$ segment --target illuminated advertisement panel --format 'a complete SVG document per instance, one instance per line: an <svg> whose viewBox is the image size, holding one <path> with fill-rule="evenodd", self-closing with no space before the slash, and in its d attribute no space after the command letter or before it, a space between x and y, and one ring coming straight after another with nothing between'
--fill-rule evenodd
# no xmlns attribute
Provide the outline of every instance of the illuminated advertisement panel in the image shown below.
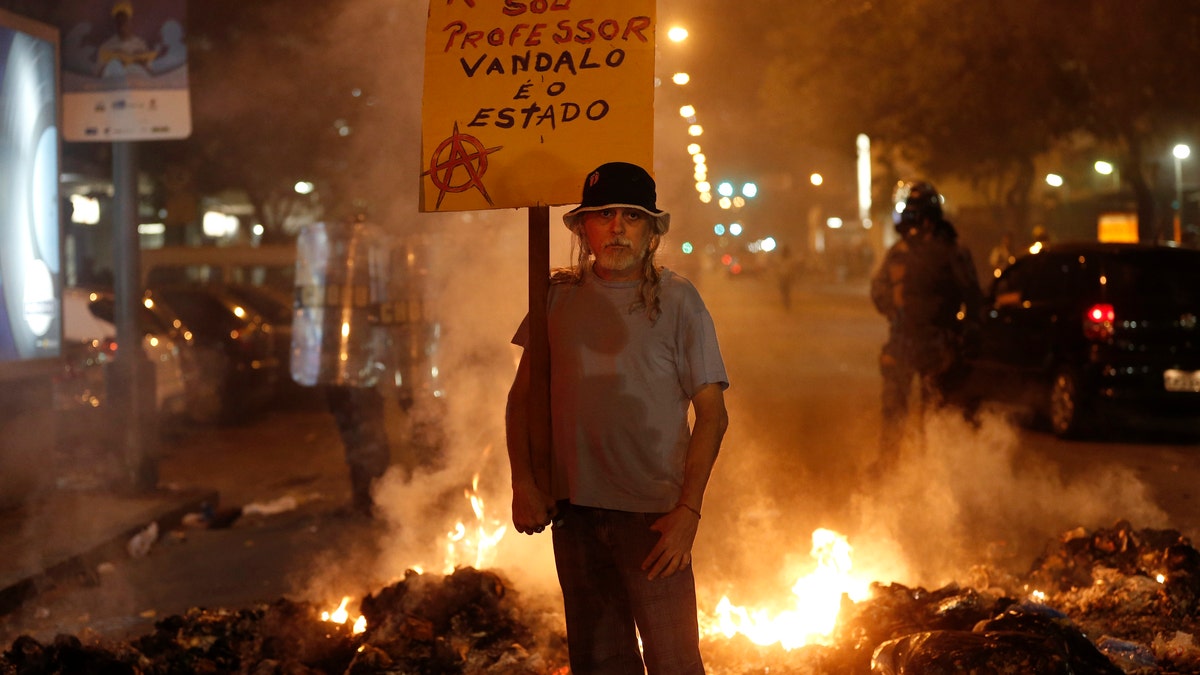
<svg viewBox="0 0 1200 675"><path fill-rule="evenodd" d="M39 362L47 362L61 355L61 271L59 205L59 145L58 32L53 28L0 9L0 177L0 290L0 376L11 375Z"/></svg>
<svg viewBox="0 0 1200 675"><path fill-rule="evenodd" d="M63 138L69 142L109 142L123 140L154 140L186 138L191 132L185 0L58 0L62 16L71 18L59 24L61 35Z"/></svg>

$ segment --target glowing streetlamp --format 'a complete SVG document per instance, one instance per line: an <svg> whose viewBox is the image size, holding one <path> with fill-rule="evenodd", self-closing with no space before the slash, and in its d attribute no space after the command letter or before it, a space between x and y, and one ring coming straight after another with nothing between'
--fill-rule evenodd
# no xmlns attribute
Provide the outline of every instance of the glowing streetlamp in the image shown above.
<svg viewBox="0 0 1200 675"><path fill-rule="evenodd" d="M1114 189L1119 189L1120 183L1116 167L1110 162L1103 160L1097 160L1094 164L1094 170L1099 174L1105 176L1112 176Z"/></svg>
<svg viewBox="0 0 1200 675"><path fill-rule="evenodd" d="M871 153L869 136L860 133L856 138L857 160L856 164L858 188L859 219L863 229L869 229L871 225L870 213L871 205Z"/></svg>
<svg viewBox="0 0 1200 675"><path fill-rule="evenodd" d="M1175 180L1175 186L1176 196L1174 206L1174 239L1177 243L1181 241L1181 215L1183 203L1182 178L1182 160L1187 159L1190 155L1190 146L1183 144L1176 144L1173 149Z"/></svg>

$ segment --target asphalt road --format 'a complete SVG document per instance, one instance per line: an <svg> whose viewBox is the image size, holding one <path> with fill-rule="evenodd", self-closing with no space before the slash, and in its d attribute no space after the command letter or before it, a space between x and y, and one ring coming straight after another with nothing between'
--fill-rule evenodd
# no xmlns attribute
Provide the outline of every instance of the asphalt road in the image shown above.
<svg viewBox="0 0 1200 675"><path fill-rule="evenodd" d="M740 604L785 593L810 563L811 534L819 527L842 533L853 547L854 569L873 580L939 586L951 580L973 584L980 567L1027 569L1047 543L1073 527L1096 528L1127 518L1135 527L1174 527L1193 537L1200 532L1192 494L1198 475L1194 444L1133 439L1070 444L1011 424L1003 411L987 411L976 426L952 417L928 421L922 441L908 446L898 469L881 477L866 472L876 452L879 424L877 353L885 328L866 300L864 282L800 287L787 309L768 278L698 279L716 321L733 386L726 394L732 422L708 492L695 555L702 607L727 594ZM413 420L391 407L394 469L380 495L385 516L372 524L343 517L336 511L348 498L348 484L331 418L319 405L295 405L236 428L189 430L168 448L161 466L163 481L218 489L224 506L256 511L220 529L193 528L164 533L145 557L97 561L96 575L47 589L15 614L0 618L0 638L6 644L22 632L46 639L59 632L130 636L145 633L155 620L194 607L237 609L284 596L333 606L343 594L358 598L385 585L415 565L432 572L452 563L497 567L526 598L554 598L548 536L527 537L501 531L507 520L507 473L502 444L503 395L514 364L501 353L461 376L477 384L445 410L454 429L437 466L414 473ZM453 539L458 519L466 523L463 540ZM500 539L495 547L475 546L489 536ZM471 508L471 494L479 499L481 517Z"/></svg>

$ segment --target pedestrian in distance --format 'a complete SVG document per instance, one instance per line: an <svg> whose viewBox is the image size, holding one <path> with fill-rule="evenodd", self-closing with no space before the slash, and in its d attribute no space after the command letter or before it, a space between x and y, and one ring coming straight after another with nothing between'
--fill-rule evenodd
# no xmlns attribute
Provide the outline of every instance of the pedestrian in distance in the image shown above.
<svg viewBox="0 0 1200 675"><path fill-rule="evenodd" d="M958 241L956 229L943 215L941 196L929 182L902 183L896 194L894 222L901 239L891 246L871 279L870 292L875 307L888 320L888 336L880 355L882 383L882 430L880 458L872 468L877 475L888 470L895 462L910 414L909 395L915 379L919 384L921 412L956 404L969 412L970 404L964 398L968 370L967 356L977 335L977 321L982 295L970 251Z"/></svg>
<svg viewBox="0 0 1200 675"><path fill-rule="evenodd" d="M699 675L705 671L700 654L692 548L700 522L704 495L728 422L723 396L728 382L712 319L693 284L655 262L655 253L670 224L670 214L657 208L655 182L641 166L615 161L601 165L585 178L580 205L563 216L579 251L576 265L552 274L547 301L552 429L549 457L531 457L528 404L531 381L528 349L522 356L508 400L506 423L513 492L513 521L517 530L528 535L551 528L555 561L564 601L570 667L576 675L646 672L650 675ZM551 468L550 485L538 485L534 469L546 461ZM513 344L529 346L528 318L513 337ZM696 418L689 429L689 409Z"/></svg>
<svg viewBox="0 0 1200 675"><path fill-rule="evenodd" d="M991 269L992 276L998 278L1003 271L1016 259L1012 249L1012 233L1006 230L1002 235L1000 240L993 248L989 254L989 265Z"/></svg>
<svg viewBox="0 0 1200 675"><path fill-rule="evenodd" d="M792 293L793 287L799 274L799 264L792 256L790 246L785 244L780 248L774 271L783 309L790 310L792 303Z"/></svg>

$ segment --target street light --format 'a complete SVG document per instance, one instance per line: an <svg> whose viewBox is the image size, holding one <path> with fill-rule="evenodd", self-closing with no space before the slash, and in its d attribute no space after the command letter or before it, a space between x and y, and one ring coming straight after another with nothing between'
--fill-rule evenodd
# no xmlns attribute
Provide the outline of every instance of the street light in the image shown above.
<svg viewBox="0 0 1200 675"><path fill-rule="evenodd" d="M1174 157L1175 180L1176 196L1174 207L1174 241L1178 244L1181 240L1181 214L1183 202L1182 189L1182 160L1190 157L1190 146L1183 144L1178 144L1174 146L1172 153Z"/></svg>
<svg viewBox="0 0 1200 675"><path fill-rule="evenodd" d="M1099 174L1105 176L1112 176L1112 184L1114 189L1120 190L1120 179L1116 167L1110 162L1103 160L1098 160L1094 162L1094 170Z"/></svg>

